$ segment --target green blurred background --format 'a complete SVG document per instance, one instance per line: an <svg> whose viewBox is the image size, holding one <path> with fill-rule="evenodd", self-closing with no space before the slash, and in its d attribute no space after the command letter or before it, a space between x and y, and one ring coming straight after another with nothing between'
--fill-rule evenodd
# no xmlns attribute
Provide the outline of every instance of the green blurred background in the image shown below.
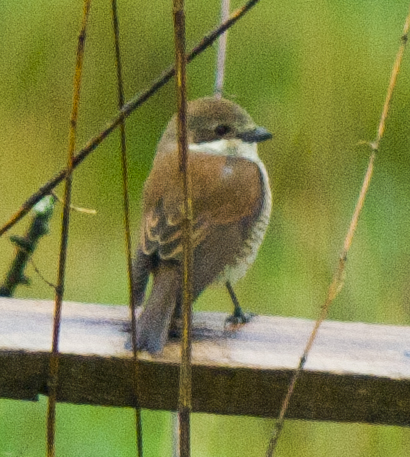
<svg viewBox="0 0 410 457"><path fill-rule="evenodd" d="M408 7L406 0L296 0L289 2L263 0L229 32L225 93L248 110L257 122L274 132L274 140L260 145L260 154L271 176L274 201L272 221L256 264L235 288L244 307L257 313L315 318L325 298L363 178L370 150L357 142L374 139L390 75ZM0 5L0 194L0 226L7 220L23 201L65 165L77 35L83 1L55 0L1 0ZM330 310L330 319L409 325L410 304L409 268L410 264L410 166L409 155L410 56L405 55L373 180L349 258L345 286ZM70 232L66 295L67 300L113 304L127 303L127 287L122 226L118 131L112 134L75 173L73 204L97 209L97 216L73 213ZM122 51L127 99L148 86L174 60L171 0L119 0ZM278 451L278 456L409 456L410 431L406 428L348 424L287 421ZM116 113L115 67L109 1L93 0L89 25L79 123L79 148ZM57 431L57 453L61 456L135 456L132 410L58 404ZM263 456L273 421L253 418L225 417L196 414L192 422L193 456ZM176 106L173 81L127 120L133 227L138 225L142 184L150 169L157 140ZM0 400L0 456L44 456L46 398L34 403ZM171 455L171 417L168 412L144 411L145 456ZM219 21L219 0L187 0L187 43L189 48ZM216 46L190 64L188 73L189 99L212 94ZM34 259L45 277L55 280L61 215L60 207L52 222L50 235L41 242ZM195 308L228 311L231 307L225 289L212 289L204 293ZM52 298L53 293L29 267L32 287L18 289L18 297ZM0 278L4 275L14 251L7 237L0 238ZM12 230L13 234L25 232L26 220ZM232 0L232 9L242 2Z"/></svg>

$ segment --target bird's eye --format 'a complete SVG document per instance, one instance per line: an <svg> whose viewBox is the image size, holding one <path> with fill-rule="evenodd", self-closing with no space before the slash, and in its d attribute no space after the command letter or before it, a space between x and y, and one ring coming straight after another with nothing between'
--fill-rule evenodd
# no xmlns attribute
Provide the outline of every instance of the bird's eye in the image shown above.
<svg viewBox="0 0 410 457"><path fill-rule="evenodd" d="M223 136L230 132L231 130L231 128L227 125L218 125L215 129L215 133L219 136Z"/></svg>

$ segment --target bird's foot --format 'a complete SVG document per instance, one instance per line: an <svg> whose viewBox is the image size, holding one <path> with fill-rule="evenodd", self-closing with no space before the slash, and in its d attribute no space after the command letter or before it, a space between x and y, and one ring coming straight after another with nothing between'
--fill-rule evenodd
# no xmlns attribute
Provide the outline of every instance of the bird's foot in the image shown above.
<svg viewBox="0 0 410 457"><path fill-rule="evenodd" d="M125 333L131 333L132 329L132 327L131 322L125 322L121 324L121 331Z"/></svg>
<svg viewBox="0 0 410 457"><path fill-rule="evenodd" d="M249 312L243 312L241 308L237 309L235 309L233 314L232 315L227 317L225 321L225 328L228 327L236 327L247 323L251 321L256 315L256 314Z"/></svg>
<svg viewBox="0 0 410 457"><path fill-rule="evenodd" d="M182 318L178 317L174 317L171 322L171 323L168 335L170 339L180 339L182 336L182 329L183 325Z"/></svg>

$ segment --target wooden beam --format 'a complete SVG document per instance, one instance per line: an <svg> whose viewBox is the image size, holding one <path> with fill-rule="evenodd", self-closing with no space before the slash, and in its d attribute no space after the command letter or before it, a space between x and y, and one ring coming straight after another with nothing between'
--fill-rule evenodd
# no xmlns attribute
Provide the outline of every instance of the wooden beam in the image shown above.
<svg viewBox="0 0 410 457"><path fill-rule="evenodd" d="M410 327L327 321L323 325L291 402L288 417L302 419L361 422L400 425L410 425ZM237 330L224 330L225 313L197 313L194 318L193 367L193 410L199 412L276 417L293 370L296 366L313 325L312 321L292 318L259 316ZM71 303L63 304L63 316L61 332L61 354L58 400L71 403L122 406L132 406L132 357L129 348L129 335L124 330L129 311L127 307ZM52 302L0 298L0 397L35 400L39 394L47 394L47 377L52 328ZM173 342L167 345L162 355L157 356L141 353L139 392L141 406L145 408L175 410L177 406L179 343Z"/></svg>

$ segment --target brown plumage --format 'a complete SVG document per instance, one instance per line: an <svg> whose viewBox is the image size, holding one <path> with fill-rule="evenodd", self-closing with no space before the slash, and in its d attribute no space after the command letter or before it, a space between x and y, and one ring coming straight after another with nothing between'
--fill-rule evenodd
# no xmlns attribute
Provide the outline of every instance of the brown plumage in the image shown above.
<svg viewBox="0 0 410 457"><path fill-rule="evenodd" d="M234 281L245 273L248 264L252 262L263 237L270 211L270 194L266 172L256 153L256 142L271 137L266 130L256 127L249 115L240 107L228 101L207 98L189 102L187 124L189 148L189 171L192 184L194 265L193 270L193 300L213 281L228 279ZM179 171L176 135L176 121L174 117L170 122L159 144L152 170L145 184L143 212L139 244L134 264L133 281L137 305L142 305L149 274L153 273L153 287L137 326L137 343L139 348L154 352L161 351L167 339L172 317L180 312L182 285L182 218L183 196L181 175Z"/></svg>

